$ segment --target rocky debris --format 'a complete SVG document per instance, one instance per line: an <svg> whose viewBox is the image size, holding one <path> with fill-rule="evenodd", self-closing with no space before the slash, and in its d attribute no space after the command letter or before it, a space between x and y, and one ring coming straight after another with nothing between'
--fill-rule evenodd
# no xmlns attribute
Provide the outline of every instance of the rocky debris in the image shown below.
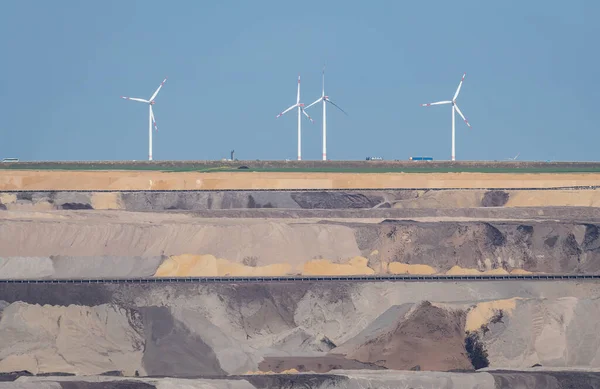
<svg viewBox="0 0 600 389"><path fill-rule="evenodd" d="M489 191L484 194L481 204L481 206L486 207L501 207L505 205L508 201L510 196L508 192L504 191Z"/></svg>
<svg viewBox="0 0 600 389"><path fill-rule="evenodd" d="M180 255L213 256L211 272L204 274L200 265L196 266L192 257L181 269L175 269L173 275L186 275L187 268L196 269L191 275L256 275L319 274L321 261L329 271L341 271L345 274L385 274L406 268L408 272L419 272L421 267L428 273L444 274L456 267L478 271L492 271L511 272L515 270L551 273L595 273L600 271L600 224L550 221L418 221L387 219L380 223L349 221L321 221L290 219L273 221L254 219L235 220L221 219L207 220L186 215L173 215L169 218L154 213L142 214L137 222L120 220L127 214L107 210L107 215L97 218L93 212L85 212L68 219L52 214L32 220L27 216L0 220L0 278L65 277L139 277L156 275L159 267L169 261L175 266Z"/></svg>
<svg viewBox="0 0 600 389"><path fill-rule="evenodd" d="M378 365L389 369L402 370L410 370L419 365L419 370L436 370L440 371L455 370L467 370L473 368L467 356L464 345L465 313L460 311L449 311L432 305L427 301L413 308L405 317L399 316L388 329L369 338L346 353L347 358Z"/></svg>
<svg viewBox="0 0 600 389"><path fill-rule="evenodd" d="M473 356L475 350L485 355L491 368L523 369L538 364L546 369L575 367L600 368L596 338L600 313L600 286L594 283L540 282L521 282L423 283L309 283L195 285L186 283L159 285L110 284L72 285L0 285L0 295L6 301L0 305L0 369L4 371L27 370L33 373L106 374L112 371L128 377L141 376L206 377L275 371L335 372L339 370L412 370L414 374L429 371L465 371L480 367ZM103 296L111 303L91 304L97 296ZM477 333L477 348L469 344L469 336Z"/></svg>

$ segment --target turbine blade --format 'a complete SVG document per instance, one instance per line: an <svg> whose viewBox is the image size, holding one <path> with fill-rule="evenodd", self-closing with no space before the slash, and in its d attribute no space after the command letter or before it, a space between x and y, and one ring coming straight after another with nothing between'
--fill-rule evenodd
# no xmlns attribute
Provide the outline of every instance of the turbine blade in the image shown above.
<svg viewBox="0 0 600 389"><path fill-rule="evenodd" d="M325 65L323 66L322 75L322 96L325 96L324 87L324 79Z"/></svg>
<svg viewBox="0 0 600 389"><path fill-rule="evenodd" d="M322 97L321 97L315 101L304 108L305 109L307 109L315 104L319 102L324 98Z"/></svg>
<svg viewBox="0 0 600 389"><path fill-rule="evenodd" d="M152 96L149 100L151 101L155 99L160 90L167 80L167 78L165 78L161 84L159 86Z"/></svg>
<svg viewBox="0 0 600 389"><path fill-rule="evenodd" d="M464 73L462 77L458 87L453 98L453 100L456 100L457 96L458 97L461 87L466 75L466 73Z"/></svg>
<svg viewBox="0 0 600 389"><path fill-rule="evenodd" d="M340 107L328 98L326 99L325 100L330 103L341 111L346 115L349 116L347 112L346 112Z"/></svg>
<svg viewBox="0 0 600 389"><path fill-rule="evenodd" d="M302 113L313 123L314 123L313 119L303 110L305 109L302 109Z"/></svg>
<svg viewBox="0 0 600 389"><path fill-rule="evenodd" d="M293 105L282 112L275 117L278 118L288 112L292 109L298 106L298 104L294 104L296 105Z"/></svg>
<svg viewBox="0 0 600 389"><path fill-rule="evenodd" d="M444 104L449 104L453 102L451 101L439 101L441 102L437 102L425 104L421 104L421 106L425 107L428 106Z"/></svg>
<svg viewBox="0 0 600 389"><path fill-rule="evenodd" d="M155 119L152 108L152 106L150 106L150 113L152 121L154 125L155 131L158 131L157 125Z"/></svg>
<svg viewBox="0 0 600 389"><path fill-rule="evenodd" d="M460 110L456 104L454 104L454 106L456 110L465 122L467 125L468 126L471 128L471 126Z"/></svg>
<svg viewBox="0 0 600 389"><path fill-rule="evenodd" d="M301 103L300 102L300 75L298 75L298 79L297 94L297 104Z"/></svg>
<svg viewBox="0 0 600 389"><path fill-rule="evenodd" d="M133 98L121 96L122 99L130 100L135 101L147 103L149 103L149 101L147 100L142 99L138 98Z"/></svg>

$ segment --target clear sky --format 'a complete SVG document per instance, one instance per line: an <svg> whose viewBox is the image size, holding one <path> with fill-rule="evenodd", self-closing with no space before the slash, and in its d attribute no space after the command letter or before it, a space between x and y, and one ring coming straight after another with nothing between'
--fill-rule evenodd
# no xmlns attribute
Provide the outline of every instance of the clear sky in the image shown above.
<svg viewBox="0 0 600 389"><path fill-rule="evenodd" d="M599 160L600 146L600 53L598 49L600 1L542 1L310 1L240 0L156 1L152 0L50 1L15 0L2 2L0 9L0 113L0 157L15 157L25 160L146 160L148 145L148 117L146 105L120 99L121 95L148 99L166 75L169 79L159 94L154 109L160 132L154 134L154 160L198 160L227 158L233 148L238 159L296 159L297 137L297 114L293 111L276 120L275 115L296 102L296 76L302 75L301 101L307 104L321 96L321 66L326 65L326 94L349 113L348 117L328 106L328 157L333 160L363 159L367 156L404 160L419 154L445 160L451 157L451 106L423 107L419 104L452 98L463 72L467 73L457 104L473 126L471 130L456 116L457 160L503 160L518 154L525 160ZM308 109L316 123L303 120L303 159L321 159L321 107Z"/></svg>

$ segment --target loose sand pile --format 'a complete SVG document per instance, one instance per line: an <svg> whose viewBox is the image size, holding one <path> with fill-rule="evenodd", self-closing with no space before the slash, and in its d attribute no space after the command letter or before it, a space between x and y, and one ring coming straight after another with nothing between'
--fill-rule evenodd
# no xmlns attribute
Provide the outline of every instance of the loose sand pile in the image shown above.
<svg viewBox="0 0 600 389"><path fill-rule="evenodd" d="M538 363L545 367L600 368L600 342L597 337L600 314L600 287L593 282L578 284L565 282L418 283L384 283L301 284L293 283L258 285L85 285L26 285L0 286L0 294L9 301L0 304L0 371L29 370L36 373L60 372L82 374L96 374L117 369L127 375L164 375L175 376L243 374L249 371L326 371L338 369L403 369L442 370L471 369L475 351L466 348L468 336L487 354L487 365L496 368L525 368ZM98 302L99 298L112 303Z"/></svg>
<svg viewBox="0 0 600 389"><path fill-rule="evenodd" d="M123 371L128 375L133 375L136 371L144 373L142 365L143 347L143 338L136 329L131 327L131 318L124 309L115 306L103 305L91 307L73 306L64 307L31 305L18 302L5 306L1 313L0 329L0 372L5 372L27 370L34 374L52 372L80 374L99 374L104 372L118 370Z"/></svg>
<svg viewBox="0 0 600 389"><path fill-rule="evenodd" d="M286 263L261 266L249 266L237 263L233 263L226 259L216 258L212 255L181 255L179 256L172 256L160 265L155 274L156 277L177 276L208 276L212 277L219 276L277 276L290 274L291 270L291 265Z"/></svg>
<svg viewBox="0 0 600 389"><path fill-rule="evenodd" d="M0 211L0 278L63 277L204 276L228 275L232 276L289 275L454 274L594 273L600 271L600 224L546 221L534 222L482 222L476 221L454 222L377 221L300 219L206 219L187 214L135 213L119 211L26 212Z"/></svg>

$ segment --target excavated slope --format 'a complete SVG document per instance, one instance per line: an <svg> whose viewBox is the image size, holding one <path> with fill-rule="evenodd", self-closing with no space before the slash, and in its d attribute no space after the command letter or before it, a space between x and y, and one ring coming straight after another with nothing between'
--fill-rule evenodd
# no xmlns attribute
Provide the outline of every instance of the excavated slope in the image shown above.
<svg viewBox="0 0 600 389"><path fill-rule="evenodd" d="M207 219L181 214L167 215L144 213L84 211L32 213L8 211L0 214L0 278L73 277L196 276L308 274L312 275L391 274L459 274L477 272L507 273L514 272L575 273L594 273L600 270L600 224L550 221L489 222L482 221L448 222L384 221L333 221L302 219Z"/></svg>
<svg viewBox="0 0 600 389"><path fill-rule="evenodd" d="M498 207L511 208L538 207L600 207L600 190L589 190L456 190L430 191L424 190L348 191L314 191L309 192L295 191L247 191L213 192L205 191L167 192L163 191L141 192L0 192L0 208L11 210L36 210L41 211L61 209L67 210L88 209L104 210L109 209L118 209L132 211L169 211L178 210L187 211L249 209L323 210L391 209L461 209Z"/></svg>
<svg viewBox="0 0 600 389"><path fill-rule="evenodd" d="M275 370L284 365L297 371L381 368L388 370L405 369L445 371L486 367L520 369L538 365L548 368L600 368L599 349L596 338L600 316L600 286L595 283L544 282L430 283L412 284L383 282L379 283L334 283L247 285L192 285L188 284L156 285L0 285L0 295L4 301L0 306L0 371L8 372L22 370L37 374L46 373L99 374L116 370L127 376L166 375L176 377L217 376Z"/></svg>

